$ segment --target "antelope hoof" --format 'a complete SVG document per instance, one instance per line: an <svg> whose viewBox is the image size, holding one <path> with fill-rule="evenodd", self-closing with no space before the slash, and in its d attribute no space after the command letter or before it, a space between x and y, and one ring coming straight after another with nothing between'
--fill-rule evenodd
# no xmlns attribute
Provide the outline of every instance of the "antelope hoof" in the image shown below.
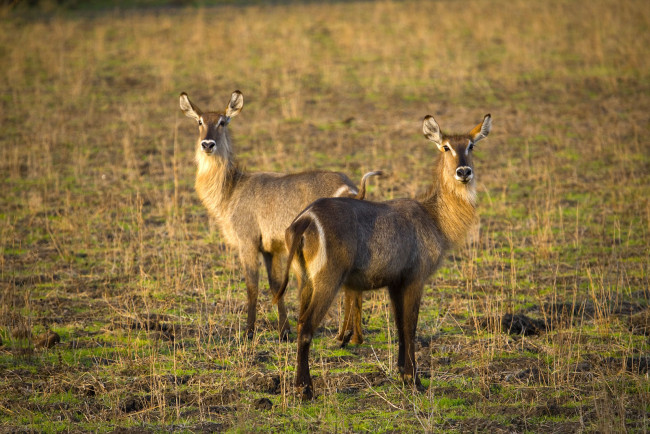
<svg viewBox="0 0 650 434"><path fill-rule="evenodd" d="M346 330L348 331L341 332L337 337L337 341L341 342L340 343L340 348L344 348L347 346L351 339L353 334L351 330Z"/></svg>
<svg viewBox="0 0 650 434"><path fill-rule="evenodd" d="M304 385L301 389L300 393L300 397L302 401L311 401L314 397L312 385Z"/></svg>
<svg viewBox="0 0 650 434"><path fill-rule="evenodd" d="M357 334L353 334L350 340L350 343L356 345L361 345L363 342L363 337Z"/></svg>
<svg viewBox="0 0 650 434"><path fill-rule="evenodd" d="M291 342L292 340L290 334L290 329L286 328L288 329L281 330L280 333L280 340L286 342Z"/></svg>
<svg viewBox="0 0 650 434"><path fill-rule="evenodd" d="M402 374L401 376L404 384L410 386L418 392L422 392L426 391L426 389L422 384L419 377L416 376L414 380L413 375L407 374Z"/></svg>
<svg viewBox="0 0 650 434"><path fill-rule="evenodd" d="M295 392L299 395L301 400L306 401L314 399L313 383L309 374L305 375L297 374L295 385ZM299 380L299 378L303 378L303 380Z"/></svg>

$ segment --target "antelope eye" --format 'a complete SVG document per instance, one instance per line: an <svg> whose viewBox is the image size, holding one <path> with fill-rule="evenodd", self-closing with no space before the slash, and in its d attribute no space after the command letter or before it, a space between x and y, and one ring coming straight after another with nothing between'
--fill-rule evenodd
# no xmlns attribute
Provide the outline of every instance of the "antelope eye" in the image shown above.
<svg viewBox="0 0 650 434"><path fill-rule="evenodd" d="M199 126L202 126L203 125L203 121L204 120L200 119L198 121Z"/></svg>
<svg viewBox="0 0 650 434"><path fill-rule="evenodd" d="M473 150L474 148L474 143L470 143L468 147L469 150Z"/></svg>
<svg viewBox="0 0 650 434"><path fill-rule="evenodd" d="M448 146L446 145L444 145L443 148L445 152L449 151L450 150Z"/></svg>

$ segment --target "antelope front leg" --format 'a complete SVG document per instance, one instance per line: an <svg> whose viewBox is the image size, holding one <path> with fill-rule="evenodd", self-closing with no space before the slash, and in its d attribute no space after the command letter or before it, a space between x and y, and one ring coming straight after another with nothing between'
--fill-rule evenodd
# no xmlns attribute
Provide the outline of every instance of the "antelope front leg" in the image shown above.
<svg viewBox="0 0 650 434"><path fill-rule="evenodd" d="M403 382L414 386L417 390L422 391L423 387L417 374L417 370L415 358L415 336L418 320L420 303L423 285L419 283L416 283L399 289L393 288L389 290L394 309L396 324L398 331L399 344L398 361L398 366Z"/></svg>
<svg viewBox="0 0 650 434"><path fill-rule="evenodd" d="M399 372L403 375L404 371L404 362L405 358L404 353L404 331L403 326L404 318L404 305L402 295L402 289L398 287L399 288L389 288L389 294L391 299L398 336L398 359L397 363Z"/></svg>
<svg viewBox="0 0 650 434"><path fill-rule="evenodd" d="M363 344L363 339L361 325L361 318L363 294L359 291L353 291L346 288L344 298L344 319L336 339L341 342L341 347L345 347L348 343L357 344Z"/></svg>
<svg viewBox="0 0 650 434"><path fill-rule="evenodd" d="M280 289L283 270L283 266L280 254L275 254L264 252L263 256L269 280L269 287L271 292L274 296ZM287 312L284 300L282 297L277 303L278 309L279 334L281 340L286 340L289 338L290 330L290 326L287 317Z"/></svg>
<svg viewBox="0 0 650 434"><path fill-rule="evenodd" d="M243 268L244 276L247 292L247 338L252 339L255 331L256 313L258 294L259 272L259 265L257 251L253 252L240 250L240 260Z"/></svg>

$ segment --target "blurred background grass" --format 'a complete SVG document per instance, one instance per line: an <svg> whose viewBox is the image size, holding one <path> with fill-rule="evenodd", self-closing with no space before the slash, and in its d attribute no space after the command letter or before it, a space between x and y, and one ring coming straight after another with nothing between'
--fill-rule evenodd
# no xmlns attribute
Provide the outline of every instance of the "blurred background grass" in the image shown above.
<svg viewBox="0 0 650 434"><path fill-rule="evenodd" d="M644 430L648 425L647 339L650 203L650 155L646 137L650 129L649 10L642 1L473 1L291 2L130 2L30 2L3 3L0 27L0 161L1 335L0 362L5 370L0 408L4 427L28 426L54 430L74 426L105 430L120 426L159 427L170 422L196 431L212 420L224 429L307 429L318 418L324 431L363 429L371 419L386 431L400 426L432 430ZM195 128L179 111L178 94L185 90L201 108L222 109L235 88L244 93L245 109L232 125L236 154L249 170L295 171L311 168L341 170L358 179L366 170L383 169L391 175L374 183L369 198L377 200L413 195L427 186L434 151L421 136L421 118L432 113L446 131L466 131L490 111L494 120L493 134L476 150L481 219L469 242L450 257L428 288L418 333L424 341L417 358L430 377L428 394L413 397L391 382L380 386L363 376L364 370L385 365L390 380L396 348L384 292L371 295L365 305L368 345L340 354L328 347L339 316L334 311L313 354L323 396L314 405L297 403L290 393L269 394L249 385L251 376L260 373L291 383L294 345L274 343L274 313L265 295L261 300L262 334L251 344L237 340L245 294L233 254L225 247L193 192ZM497 317L521 311L547 322L549 330L535 337L508 337ZM29 332L24 339L16 330L31 330L32 335L54 328L63 340L51 350L38 350ZM276 408L268 413L254 407L256 398L271 397ZM557 311L570 309L569 320ZM578 373L580 362L591 367Z"/></svg>

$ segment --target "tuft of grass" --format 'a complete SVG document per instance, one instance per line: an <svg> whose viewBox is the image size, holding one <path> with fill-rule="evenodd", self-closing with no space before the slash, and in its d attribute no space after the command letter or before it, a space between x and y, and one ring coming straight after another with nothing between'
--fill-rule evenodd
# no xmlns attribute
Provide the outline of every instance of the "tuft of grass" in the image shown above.
<svg viewBox="0 0 650 434"><path fill-rule="evenodd" d="M650 402L647 364L650 257L650 156L647 149L650 16L642 0L579 2L572 0L526 1L262 3L178 2L169 10L167 1L143 1L138 9L99 0L91 2L39 2L39 7L0 5L0 67L3 92L0 96L0 339L0 430L71 431L153 430L222 431L559 431L648 431ZM317 335L311 353L318 397L312 402L300 402L293 390L295 343L277 342L276 314L262 278L257 336L245 340L245 289L234 251L226 246L193 192L195 130L179 113L177 97L182 90L215 105L236 88L245 93L246 109L232 126L236 154L247 169L291 172L311 168L340 170L357 179L368 170L383 169L389 176L371 181L369 201L413 196L427 187L435 152L419 135L422 116L433 113L449 131L468 128L467 122L492 112L495 130L475 154L481 218L465 243L449 256L427 286L419 320L417 360L426 392L416 393L401 384L396 373L397 339L387 296L381 291L364 295L364 345L339 349L333 339L341 318L333 308ZM36 347L36 337L51 329L62 341L51 348ZM290 313L297 310L294 282L287 296ZM530 330L514 333L514 318ZM271 410L258 403L261 398L271 400Z"/></svg>

